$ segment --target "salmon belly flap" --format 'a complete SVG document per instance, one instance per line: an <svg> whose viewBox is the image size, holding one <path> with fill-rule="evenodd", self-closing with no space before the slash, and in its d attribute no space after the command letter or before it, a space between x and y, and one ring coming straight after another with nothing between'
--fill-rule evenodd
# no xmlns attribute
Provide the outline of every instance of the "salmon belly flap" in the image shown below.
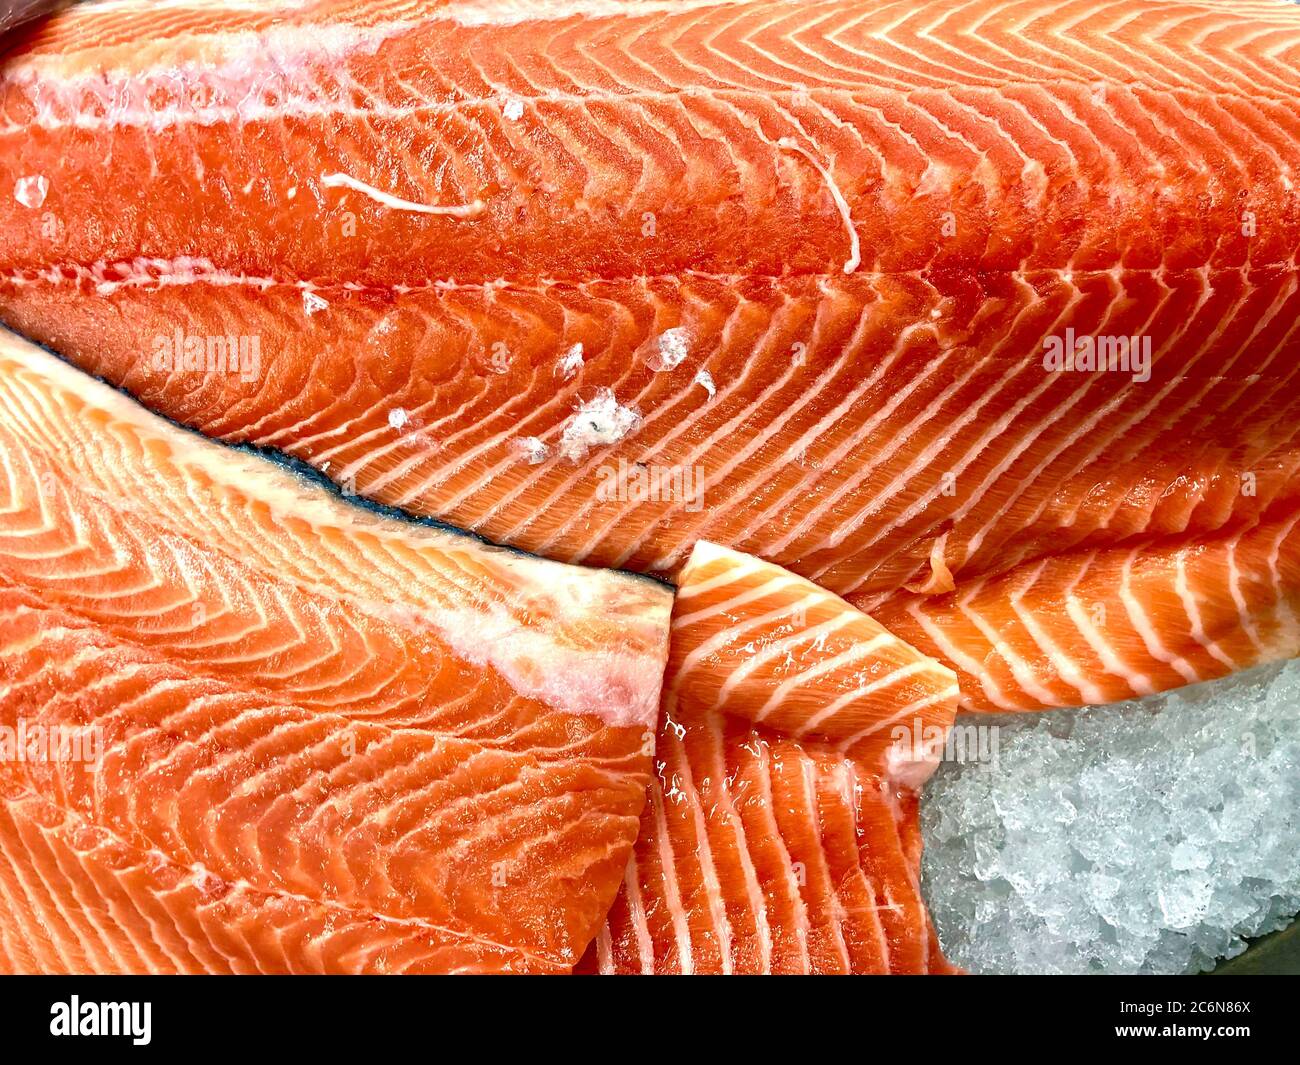
<svg viewBox="0 0 1300 1065"><path fill-rule="evenodd" d="M622 891L582 966L583 971L626 974L771 973L916 974L953 971L943 958L921 894L917 792L937 763L954 717L958 689L954 673L913 649L832 593L770 563L704 542L697 545L679 579L651 798Z"/></svg>
<svg viewBox="0 0 1300 1065"><path fill-rule="evenodd" d="M641 577L565 566L484 545L468 536L372 514L258 457L240 454L170 425L44 352L7 335L0 343L0 720L32 756L0 760L0 968L12 972L568 972L605 918L631 851L651 770L650 747L667 649L671 591Z"/></svg>

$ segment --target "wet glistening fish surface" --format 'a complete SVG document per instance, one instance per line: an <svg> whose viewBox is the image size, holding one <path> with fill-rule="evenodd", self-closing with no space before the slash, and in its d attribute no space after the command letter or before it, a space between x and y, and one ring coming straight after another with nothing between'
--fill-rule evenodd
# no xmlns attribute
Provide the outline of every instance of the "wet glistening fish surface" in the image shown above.
<svg viewBox="0 0 1300 1065"><path fill-rule="evenodd" d="M1278 0L970 0L278 0L223 4L111 0L72 7L0 40L0 322L0 568L0 726L92 741L93 760L0 760L0 970L47 972L950 972L922 897L919 802L960 712L1031 713L1146 697L1300 655L1300 272L1300 8Z"/></svg>

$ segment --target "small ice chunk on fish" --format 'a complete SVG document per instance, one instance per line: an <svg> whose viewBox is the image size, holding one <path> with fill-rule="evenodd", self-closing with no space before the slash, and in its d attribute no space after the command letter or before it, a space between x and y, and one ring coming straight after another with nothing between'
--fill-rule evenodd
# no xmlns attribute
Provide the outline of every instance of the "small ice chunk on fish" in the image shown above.
<svg viewBox="0 0 1300 1065"><path fill-rule="evenodd" d="M650 367L657 372L673 370L689 355L689 335L684 327L679 326L668 329L657 338L655 350L648 360Z"/></svg>
<svg viewBox="0 0 1300 1065"><path fill-rule="evenodd" d="M694 383L706 390L711 399L716 395L716 387L711 375L707 370L700 370L695 376Z"/></svg>
<svg viewBox="0 0 1300 1065"><path fill-rule="evenodd" d="M537 465L545 461L550 455L550 448L538 437L529 436L515 439L513 443L514 450L531 465Z"/></svg>
<svg viewBox="0 0 1300 1065"><path fill-rule="evenodd" d="M517 121L523 116L524 110L524 104L522 100L516 97L510 97L505 102L503 108L503 114L506 119L510 121Z"/></svg>
<svg viewBox="0 0 1300 1065"><path fill-rule="evenodd" d="M18 179L15 184L14 194L15 198L21 205L30 209L39 209L45 201L50 185L48 178L43 175L30 175Z"/></svg>
<svg viewBox="0 0 1300 1065"><path fill-rule="evenodd" d="M584 363L584 349L583 344L579 342L572 345L561 357L555 370L566 380L571 379Z"/></svg>
<svg viewBox="0 0 1300 1065"><path fill-rule="evenodd" d="M409 416L407 411L400 406L389 411L387 417L388 425L395 430L401 430L407 424Z"/></svg>
<svg viewBox="0 0 1300 1065"><path fill-rule="evenodd" d="M941 941L951 961L977 973L1180 973L1205 969L1244 950L1244 941L1285 926L1300 907L1300 775L1300 659L1125 703L1009 719L992 715L959 717L955 729L996 728L997 758L944 763L929 784L922 804L925 886Z"/></svg>
<svg viewBox="0 0 1300 1065"><path fill-rule="evenodd" d="M564 424L558 448L560 456L573 462L583 458L593 446L607 446L618 442L636 432L642 424L642 417L635 409L620 405L611 389L601 387L592 400L580 403L575 412Z"/></svg>
<svg viewBox="0 0 1300 1065"><path fill-rule="evenodd" d="M304 289L302 296L303 307L305 314L309 317L329 306L327 301L310 290Z"/></svg>

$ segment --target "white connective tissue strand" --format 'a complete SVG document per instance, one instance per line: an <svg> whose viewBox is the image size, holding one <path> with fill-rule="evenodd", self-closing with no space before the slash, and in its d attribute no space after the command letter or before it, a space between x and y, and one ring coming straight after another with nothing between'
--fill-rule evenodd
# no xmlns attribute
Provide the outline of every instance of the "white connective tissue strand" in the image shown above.
<svg viewBox="0 0 1300 1065"><path fill-rule="evenodd" d="M481 200L475 200L469 204L445 206L424 204L400 198L343 173L327 173L321 175L320 183L325 188L344 187L354 190L391 209L409 212L448 216L465 219L473 218L482 213L485 206Z"/></svg>

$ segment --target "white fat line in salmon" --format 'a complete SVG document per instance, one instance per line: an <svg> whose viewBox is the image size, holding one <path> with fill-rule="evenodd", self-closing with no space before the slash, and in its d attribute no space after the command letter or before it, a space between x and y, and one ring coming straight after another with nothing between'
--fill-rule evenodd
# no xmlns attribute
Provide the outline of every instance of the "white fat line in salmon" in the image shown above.
<svg viewBox="0 0 1300 1065"><path fill-rule="evenodd" d="M240 273L219 269L209 258L177 256L171 258L143 257L127 260L97 260L89 264L67 261L0 272L0 284L13 286L94 284L99 295L109 295L123 287L167 287L194 284L256 288L261 291L289 287L308 289L335 287L354 292L412 293L417 292L534 292L554 286L565 286L580 292L590 292L613 283L646 286L661 280L680 282L692 280L730 287L758 278L797 280L825 287L842 279L842 271L791 273L740 272L734 273L687 269L641 274L615 274L575 277L545 275L519 281L497 278L489 280L461 280L446 278L398 283L320 280ZM1114 267L1101 270L1011 267L997 271L999 277L1028 284L1032 277L1048 274L1079 291L1079 281L1107 277L1119 280L1124 274L1161 280L1173 271L1168 267ZM856 270L853 277L871 282L895 278L924 280L929 268ZM1248 267L1215 267L1203 265L1182 272L1207 280L1223 275L1235 275L1249 281ZM1269 264L1279 269L1300 270L1300 247L1289 259Z"/></svg>
<svg viewBox="0 0 1300 1065"><path fill-rule="evenodd" d="M35 112L21 121L0 119L0 135L18 135L37 129L52 131L70 128L93 131L143 127L158 131L181 125L245 124L327 116L342 119L407 119L417 116L458 116L479 105L499 109L506 120L519 121L527 105L547 104L589 106L594 102L641 103L652 102L677 103L688 97L697 101L707 98L722 102L752 99L757 92L742 88L610 91L588 85L581 91L537 90L525 96L511 92L465 94L446 102L424 97L390 103L375 98L362 108L348 98L322 97L310 74L288 75L275 70L260 76L247 70L239 81L203 70L191 73L147 73L117 77L80 77L55 81L29 74L19 78L0 78L28 91ZM770 88L760 94L768 100L815 98L809 90ZM819 87L814 96L819 99L853 99L853 92L834 87ZM158 104L174 94L173 102Z"/></svg>
<svg viewBox="0 0 1300 1065"><path fill-rule="evenodd" d="M850 256L841 269L845 275L851 273L861 264L859 239L852 222L850 210L846 200L830 173L812 154L797 143L792 137L782 137L777 142L779 147L802 155L818 172L826 183L847 231L850 243Z"/></svg>
<svg viewBox="0 0 1300 1065"><path fill-rule="evenodd" d="M394 196L348 175L341 173L321 174L320 182L325 188L345 187L359 192L381 204L395 210L446 216L471 220L481 214L486 207L479 198L466 205L439 206L419 203Z"/></svg>
<svg viewBox="0 0 1300 1065"><path fill-rule="evenodd" d="M107 296L122 288L143 287L163 287L192 284L200 282L216 286L233 285L252 287L264 290L278 285L274 279L222 271L211 260L204 257L178 256L169 258L145 257L117 261L99 260L89 264L59 263L39 268L23 269L0 275L0 283L21 287L34 284L59 285L93 284L98 295ZM310 282L296 281L287 284L305 288Z"/></svg>
<svg viewBox="0 0 1300 1065"><path fill-rule="evenodd" d="M643 88L612 90L600 84L585 84L577 91L539 89L523 95L513 92L464 93L452 101L423 96L389 102L376 98L359 107L347 93L323 96L311 70L293 70L281 64L261 70L246 59L235 65L149 70L134 72L111 71L85 75L15 69L0 74L0 84L24 91L35 113L21 119L0 118L0 135L22 134L34 129L53 131L68 128L95 131L139 126L159 131L178 125L246 124L325 116L351 120L406 119L416 116L459 115L476 106L497 107L510 122L522 117L525 103L589 106L593 102L632 103L712 100L737 105L757 98L803 106L813 101L854 103L861 98L856 90L833 85L799 88L778 86L755 89L742 85L664 90ZM1255 98L1223 89L1206 99L1251 103ZM916 193L933 192L943 186L923 184L926 180L938 182L938 172L930 169ZM1031 161L1030 170L1045 183L1041 162ZM952 88L938 87L932 92L954 98ZM1293 185L1284 173L1278 179L1288 191ZM1064 84L1088 84L1075 79L1063 79Z"/></svg>
<svg viewBox="0 0 1300 1065"><path fill-rule="evenodd" d="M543 4L533 0L453 0L447 4L430 12L430 21L450 21L462 26L508 26L531 22L565 21L569 19L634 18L752 4L753 0L562 0Z"/></svg>
<svg viewBox="0 0 1300 1065"><path fill-rule="evenodd" d="M429 21L449 21L466 26L505 26L528 22L560 21L572 18L640 17L749 3L753 0L568 0L540 5L536 0L453 0L441 7L430 5L428 12L402 24L413 27ZM105 12L120 13L158 9L199 11L216 9L280 12L288 14L306 8L310 0L88 0L82 0L95 13Z"/></svg>

